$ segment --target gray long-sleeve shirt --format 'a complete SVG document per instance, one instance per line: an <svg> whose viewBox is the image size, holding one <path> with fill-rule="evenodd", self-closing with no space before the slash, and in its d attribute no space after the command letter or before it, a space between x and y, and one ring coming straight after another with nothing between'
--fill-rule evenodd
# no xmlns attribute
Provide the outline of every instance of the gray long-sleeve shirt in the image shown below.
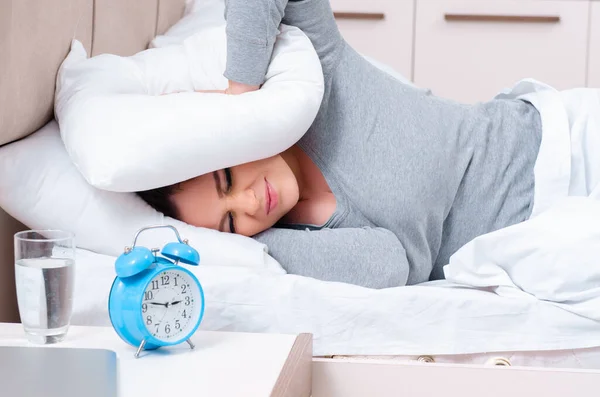
<svg viewBox="0 0 600 397"><path fill-rule="evenodd" d="M541 140L541 122L536 108L522 101L495 100L477 105L465 105L433 96L428 92L405 85L370 64L344 41L337 28L328 0L228 0L226 9L228 44L228 57L225 77L233 81L256 85L264 80L280 22L300 28L311 40L321 60L326 84L323 102L314 123L298 144L321 170L337 200L336 211L326 224L316 226L280 225L254 237L268 246L270 254L290 273L377 288L414 284L443 277L442 268L456 250L475 237L525 220L530 216L533 203L534 181L533 169Z"/></svg>

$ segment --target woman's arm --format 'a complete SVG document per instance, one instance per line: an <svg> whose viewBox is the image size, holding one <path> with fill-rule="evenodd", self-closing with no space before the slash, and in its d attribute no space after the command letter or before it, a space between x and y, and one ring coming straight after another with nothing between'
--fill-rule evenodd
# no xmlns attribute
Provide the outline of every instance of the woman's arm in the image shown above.
<svg viewBox="0 0 600 397"><path fill-rule="evenodd" d="M225 7L227 42L227 63L224 76L231 81L257 87L263 83L271 57L278 29L283 17L288 0L226 0Z"/></svg>
<svg viewBox="0 0 600 397"><path fill-rule="evenodd" d="M332 9L331 10L330 0L290 0L285 10L285 15L282 21L285 24L297 27L303 31L311 41L320 59L322 66L324 75L326 78L337 65L340 53L344 45L344 41L336 23Z"/></svg>
<svg viewBox="0 0 600 397"><path fill-rule="evenodd" d="M227 21L227 62L225 77L234 83L257 87L263 83L272 53L279 26L281 22L299 28L309 37L320 58L325 76L335 66L339 50L342 46L343 41L336 24L328 0L226 0L225 17Z"/></svg>
<svg viewBox="0 0 600 397"><path fill-rule="evenodd" d="M268 246L270 255L277 260L288 273L329 281L342 282L372 288L387 288L407 285L409 266L405 251L399 240L391 231L381 228L352 228L326 229L315 231L308 231L272 228L256 236L255 239Z"/></svg>

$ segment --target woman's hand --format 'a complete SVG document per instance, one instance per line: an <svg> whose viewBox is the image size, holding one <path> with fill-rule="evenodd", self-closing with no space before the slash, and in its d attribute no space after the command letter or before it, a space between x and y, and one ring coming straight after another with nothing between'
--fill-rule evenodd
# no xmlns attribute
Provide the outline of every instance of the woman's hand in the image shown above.
<svg viewBox="0 0 600 397"><path fill-rule="evenodd" d="M203 93L214 93L225 94L225 90L197 90L194 92Z"/></svg>
<svg viewBox="0 0 600 397"><path fill-rule="evenodd" d="M256 86L248 85L231 81L229 81L229 85L227 89L223 90L196 90L196 92L203 93L216 93L230 95L237 95L258 90L261 86Z"/></svg>
<svg viewBox="0 0 600 397"><path fill-rule="evenodd" d="M238 95L243 94L248 92L257 91L260 87L261 86L256 86L244 84L236 82L229 80L229 85L227 89L226 89L224 93L228 95Z"/></svg>

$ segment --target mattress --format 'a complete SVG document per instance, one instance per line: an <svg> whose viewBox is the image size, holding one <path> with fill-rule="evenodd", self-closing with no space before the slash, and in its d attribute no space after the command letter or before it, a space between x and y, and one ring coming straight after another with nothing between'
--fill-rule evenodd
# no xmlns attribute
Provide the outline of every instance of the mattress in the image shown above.
<svg viewBox="0 0 600 397"><path fill-rule="evenodd" d="M587 368L597 367L600 360L600 323L577 315L545 302L532 298L512 298L502 297L488 291L463 287L443 281L418 286L373 290L345 284L326 282L293 275L281 275L239 266L201 266L190 268L202 283L206 298L206 313L199 329L292 334L306 332L314 334L314 356L368 356L372 359L425 360L432 358L436 362L461 362L465 360L481 363L499 356L515 361L532 360L559 365L572 366L579 362ZM114 258L78 249L76 265L76 280L72 324L110 326L107 308L109 290L114 279Z"/></svg>

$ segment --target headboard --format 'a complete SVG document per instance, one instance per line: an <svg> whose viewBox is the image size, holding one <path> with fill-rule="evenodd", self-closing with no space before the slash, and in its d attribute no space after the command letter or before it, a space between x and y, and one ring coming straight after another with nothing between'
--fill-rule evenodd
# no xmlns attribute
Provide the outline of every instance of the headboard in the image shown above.
<svg viewBox="0 0 600 397"><path fill-rule="evenodd" d="M183 16L186 0L0 0L0 147L35 132L53 118L53 100L57 70L68 52L72 38L81 41L89 54L111 53L121 55L130 55L145 49L155 35L163 33ZM18 321L14 283L13 235L17 231L26 228L0 209L0 303L0 322Z"/></svg>

